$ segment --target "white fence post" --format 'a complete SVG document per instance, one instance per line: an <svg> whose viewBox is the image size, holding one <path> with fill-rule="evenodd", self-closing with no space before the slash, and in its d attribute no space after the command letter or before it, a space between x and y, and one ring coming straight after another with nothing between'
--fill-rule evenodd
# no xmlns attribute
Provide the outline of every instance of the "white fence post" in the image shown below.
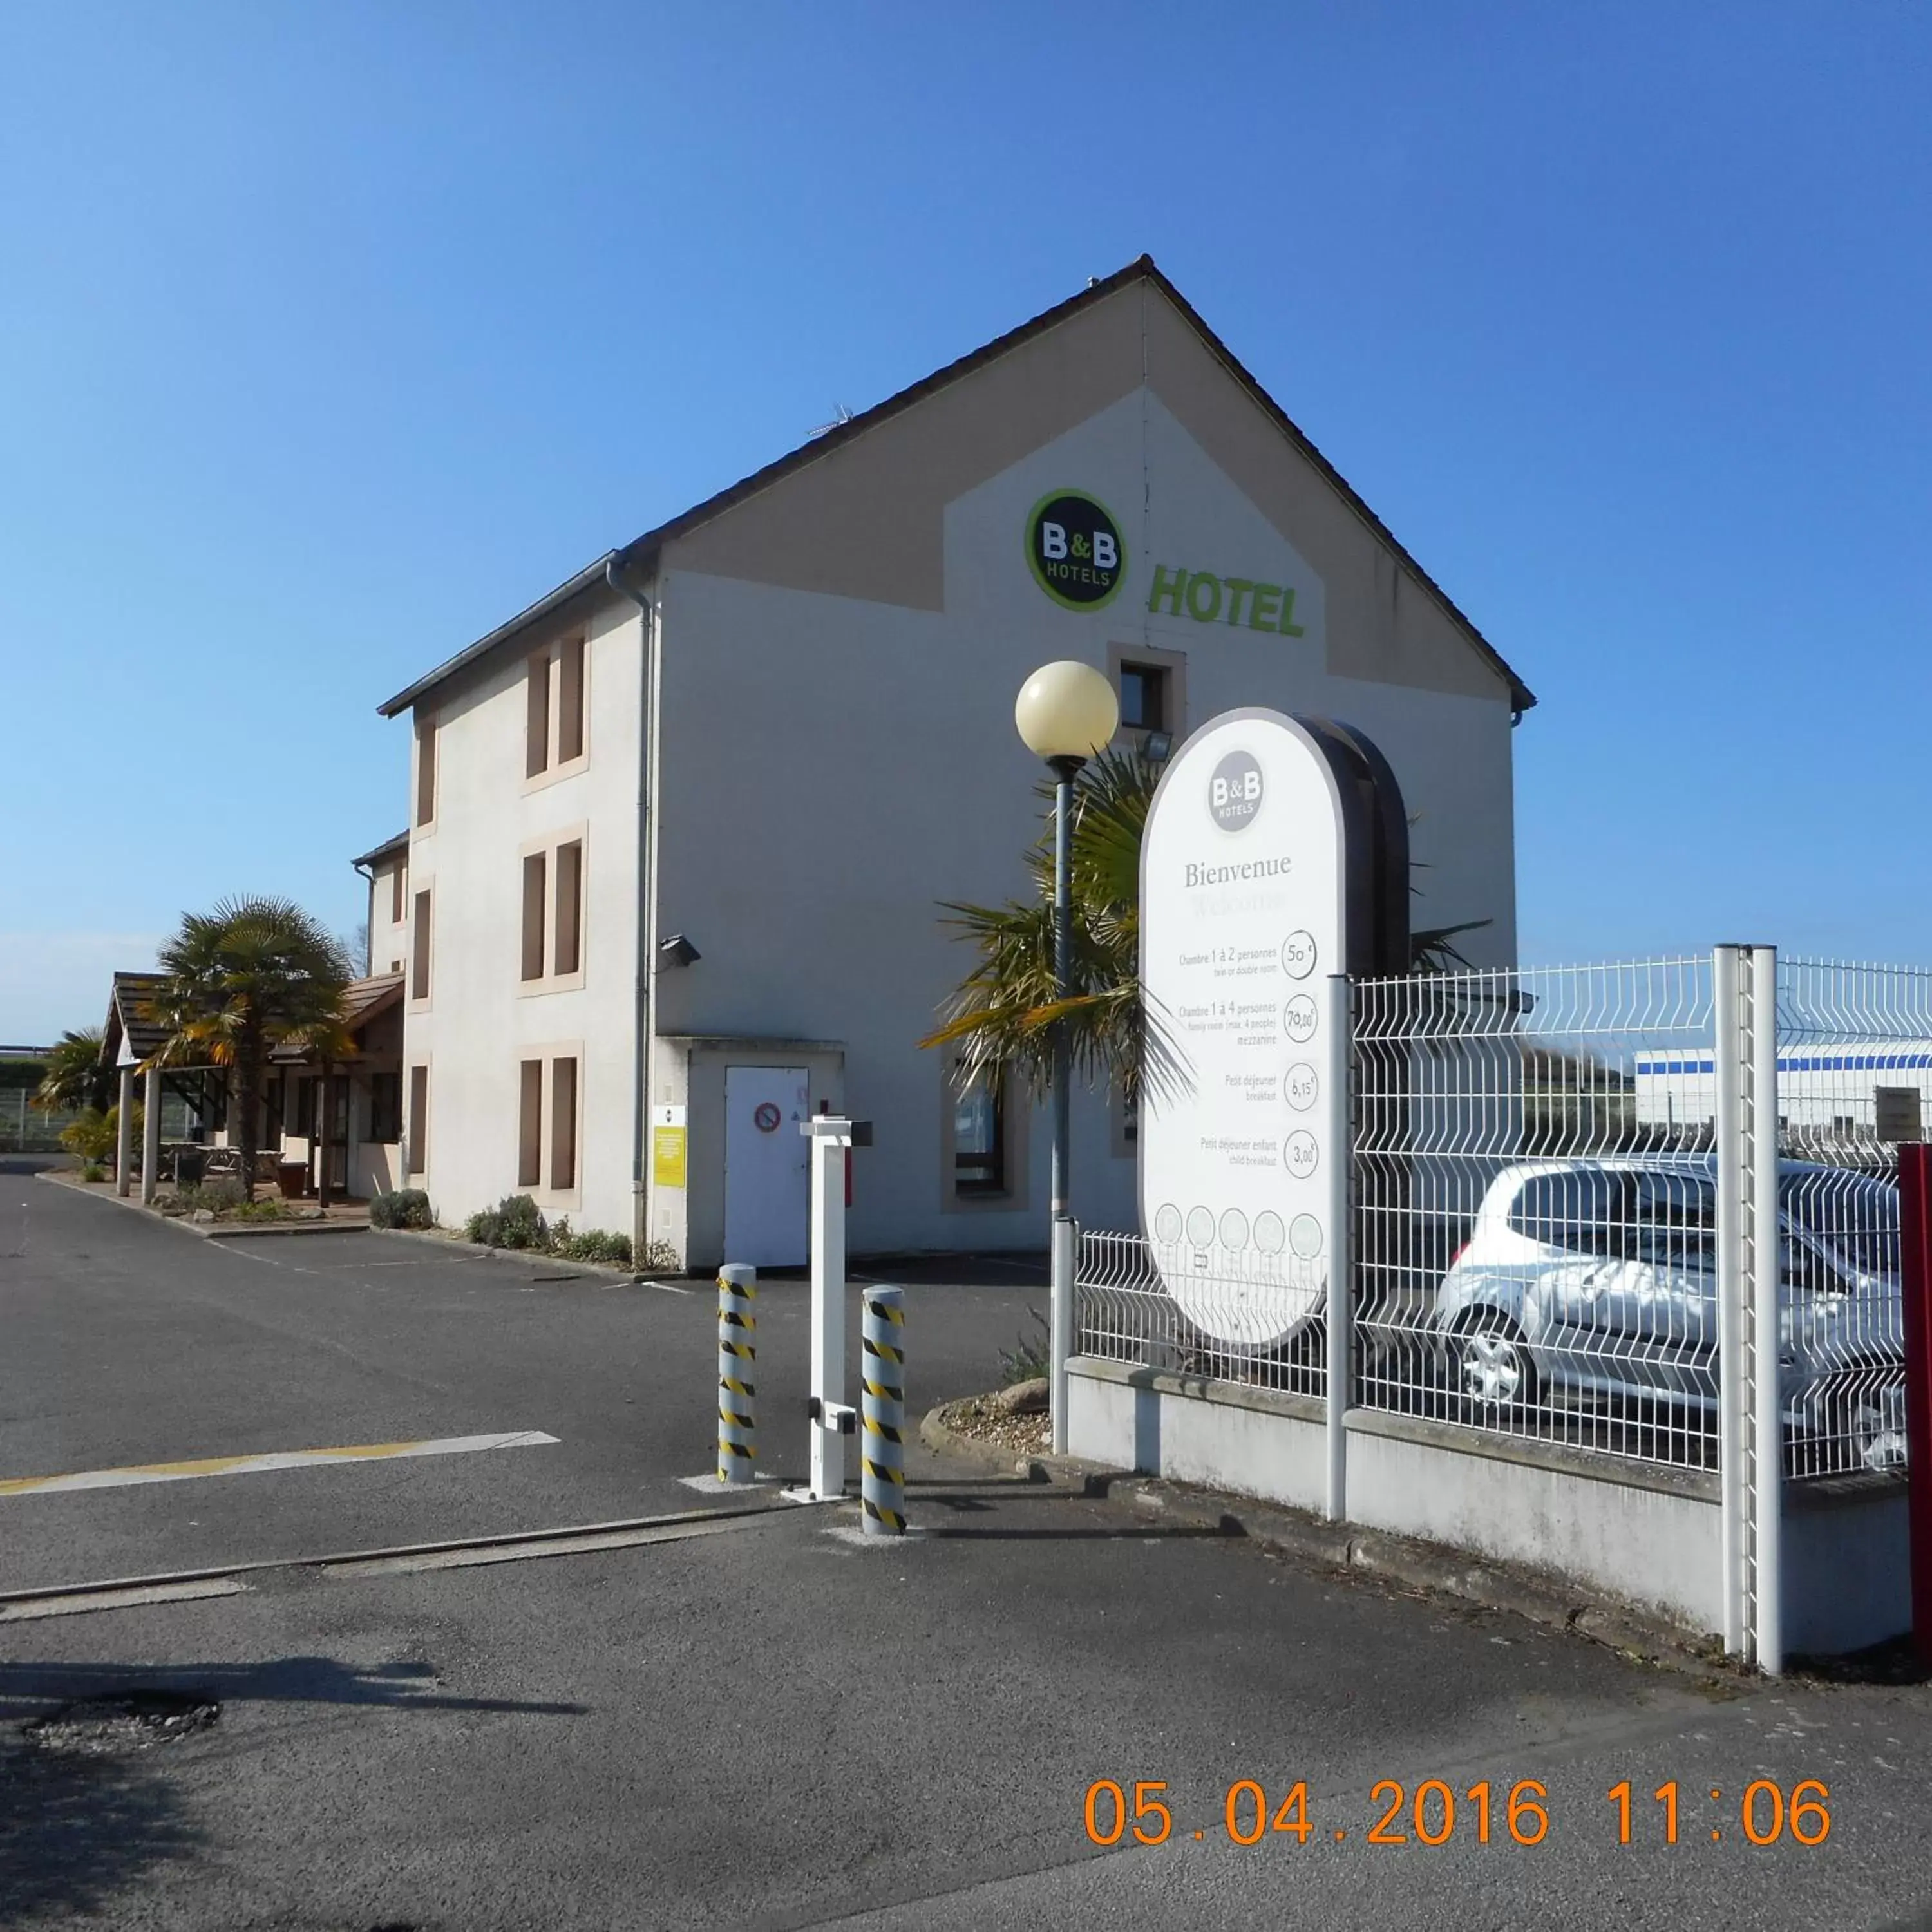
<svg viewBox="0 0 1932 1932"><path fill-rule="evenodd" d="M1779 1181L1778 970L1775 948L1762 946L1751 949L1750 998L1751 1124L1750 1142L1752 1346L1750 1353L1756 1477L1753 1544L1756 1664L1768 1676L1783 1671L1781 1527L1784 1468L1782 1388L1782 1268Z"/></svg>
<svg viewBox="0 0 1932 1932"><path fill-rule="evenodd" d="M1718 1196L1719 1458L1725 1648L1771 1676L1782 1672L1781 1522L1784 1468L1782 1384L1782 1267L1779 1176L1778 970L1775 948L1719 946L1714 958L1714 1060Z"/></svg>
<svg viewBox="0 0 1932 1932"><path fill-rule="evenodd" d="M1748 1462L1754 1438L1744 1426L1742 1246L1748 1216L1744 1142L1744 1023L1742 1010L1741 948L1726 944L1714 948L1713 963L1713 1032L1717 1208L1718 1430L1724 1646L1727 1654L1743 1657L1749 1643L1748 1581L1746 1568Z"/></svg>
<svg viewBox="0 0 1932 1932"><path fill-rule="evenodd" d="M1333 975L1327 980L1328 1080L1337 1142L1331 1149L1328 1208L1328 1267L1325 1391L1326 1515L1331 1522L1344 1520L1346 1514L1347 1410L1352 1387L1351 1346L1354 1304L1352 1181L1354 1141L1352 1094L1352 1007L1351 983L1345 976Z"/></svg>

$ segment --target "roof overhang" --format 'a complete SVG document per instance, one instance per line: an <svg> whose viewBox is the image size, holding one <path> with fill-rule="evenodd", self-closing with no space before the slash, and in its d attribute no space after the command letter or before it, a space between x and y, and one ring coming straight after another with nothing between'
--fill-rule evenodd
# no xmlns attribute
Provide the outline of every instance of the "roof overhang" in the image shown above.
<svg viewBox="0 0 1932 1932"><path fill-rule="evenodd" d="M154 972L116 972L112 976L110 1006L104 1028L100 1064L106 1067L134 1066L160 1050L167 1036L164 1027L142 1016L140 1008L165 982L165 975Z"/></svg>
<svg viewBox="0 0 1932 1932"><path fill-rule="evenodd" d="M380 861L399 854L406 854L410 844L410 832L405 830L351 861L352 866L356 868L374 866Z"/></svg>
<svg viewBox="0 0 1932 1932"><path fill-rule="evenodd" d="M475 664L530 626L556 614L574 599L604 584L606 567L618 554L608 552L504 624L460 652L377 707L380 716L392 718L411 708L433 689Z"/></svg>

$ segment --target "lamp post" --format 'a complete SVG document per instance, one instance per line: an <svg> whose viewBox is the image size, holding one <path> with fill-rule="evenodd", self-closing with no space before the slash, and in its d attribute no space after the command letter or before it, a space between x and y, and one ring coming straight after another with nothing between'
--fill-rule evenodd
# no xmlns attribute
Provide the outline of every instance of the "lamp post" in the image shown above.
<svg viewBox="0 0 1932 1932"><path fill-rule="evenodd" d="M1022 687L1015 706L1016 724L1024 742L1050 766L1055 778L1054 938L1056 997L1064 1003L1073 994L1069 823L1072 784L1085 761L1108 744L1118 728L1118 703L1109 680L1092 667L1078 661L1056 661L1036 670ZM1054 1022L1052 1041L1052 1100L1050 1374L1052 1433L1054 1454L1067 1451L1067 1363L1072 1346L1074 1247L1070 1204L1070 1057L1064 1017Z"/></svg>

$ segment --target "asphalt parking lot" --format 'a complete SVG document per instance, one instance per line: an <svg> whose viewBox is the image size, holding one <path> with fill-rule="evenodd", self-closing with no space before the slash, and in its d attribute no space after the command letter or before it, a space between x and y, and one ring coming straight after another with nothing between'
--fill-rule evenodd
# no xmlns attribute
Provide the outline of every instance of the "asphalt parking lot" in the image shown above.
<svg viewBox="0 0 1932 1932"><path fill-rule="evenodd" d="M716 1297L705 1282L638 1288L550 1260L489 1258L410 1237L351 1233L212 1242L22 1173L0 1175L0 1270L5 1270L7 1354L0 1397L0 1477L48 1476L196 1459L533 1432L558 1438L538 1446L278 1471L273 1478L57 1492L14 1498L14 1533L0 1538L0 1590L622 1519L691 1507L680 1480L716 1463ZM934 1281L932 1264L908 1270L908 1399L916 1408L997 1382L999 1356L1045 1302L1035 1268L1024 1261L983 1264L980 1282ZM808 1285L798 1278L766 1280L758 1297L760 1466L796 1480L805 1473ZM848 1331L856 1348L858 1288L849 1296Z"/></svg>
<svg viewBox="0 0 1932 1932"><path fill-rule="evenodd" d="M0 1622L0 1923L367 1932L376 1928L1236 1926L1932 1926L1932 1694L1924 1682L1750 1684L1652 1670L1580 1638L1280 1559L1240 1538L1162 1525L1120 1504L926 1461L912 1491L920 1536L882 1549L854 1540L850 1507L702 1522L627 1549L420 1568L404 1559L328 1571L295 1562L248 1574L230 1596ZM710 1441L709 1298L536 1279L546 1267L464 1262L368 1237L290 1240L268 1256L222 1250L22 1176L0 1173L0 1478L212 1455L536 1430L556 1444L63 1492L0 1492L0 1589L686 1511ZM927 1287L908 1318L918 1403L984 1383L1037 1291L998 1282ZM802 1326L782 1287L765 1301L764 1380L802 1376ZM1114 1832L1107 1780L1169 1811L1163 1843L1094 1843ZM1754 1780L1777 1786L1780 1830L1753 1844L1742 1807ZM1790 1828L1802 1783L1822 1784L1829 1832L1807 1844ZM1614 1787L1629 1784L1632 1842L1621 1844ZM1664 1785L1677 1786L1677 1842L1665 1843ZM1765 1836L1772 1798L1760 1787L1750 1825Z"/></svg>

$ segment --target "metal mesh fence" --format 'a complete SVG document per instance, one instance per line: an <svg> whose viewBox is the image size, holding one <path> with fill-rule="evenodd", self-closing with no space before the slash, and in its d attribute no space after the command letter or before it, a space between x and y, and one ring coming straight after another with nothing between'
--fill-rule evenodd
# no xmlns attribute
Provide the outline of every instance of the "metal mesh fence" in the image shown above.
<svg viewBox="0 0 1932 1932"><path fill-rule="evenodd" d="M1734 1050L1740 1178L1757 1158L1756 1052L1768 1016L1751 980L1726 997L1710 957L1363 981L1354 986L1353 1403L1454 1426L1691 1469L1717 1466L1723 1280L1756 1268L1755 1220L1733 1219L1720 1253L1719 1189L1718 1113L1726 1052ZM1899 1143L1923 1137L1932 1108L1932 971L1780 962L1776 1011L1778 1335L1761 1348L1748 1297L1738 1312L1736 1377L1776 1369L1786 1478L1902 1469L1905 1456L1897 1156ZM1325 1394L1323 1264L1219 1243L1215 1228L1181 1226L1140 1235L1083 1232L1076 1276L1077 1352L1249 1386Z"/></svg>
<svg viewBox="0 0 1932 1932"><path fill-rule="evenodd" d="M0 1153L60 1152L62 1131L81 1116L82 1109L44 1109L32 1104L32 1089L20 1088L0 1090ZM171 1092L164 1096L163 1130L164 1138L185 1138L193 1116L185 1101Z"/></svg>
<svg viewBox="0 0 1932 1932"><path fill-rule="evenodd" d="M1906 1454L1898 1174L1898 1145L1924 1138L1932 1077L1932 972L1792 959L1779 962L1778 1015L1782 1273L1786 1298L1780 1350L1789 1474L1811 1477L1904 1467Z"/></svg>
<svg viewBox="0 0 1932 1932"><path fill-rule="evenodd" d="M77 1118L80 1110L44 1110L32 1105L32 1089L23 1087L0 1090L0 1152L56 1151L60 1148L59 1132Z"/></svg>
<svg viewBox="0 0 1932 1932"><path fill-rule="evenodd" d="M1714 1036L1711 961L1693 958L1364 982L1356 988L1357 1399L1363 1406L1616 1455L1700 1468L1713 1464L1717 1439L1714 1110L1646 1104L1649 1069L1672 1055L1709 1061Z"/></svg>
<svg viewBox="0 0 1932 1932"><path fill-rule="evenodd" d="M1148 1239L1136 1234L1082 1230L1076 1258L1075 1353L1245 1385L1318 1396L1325 1394L1324 1295L1318 1270L1292 1254L1250 1247L1234 1252L1219 1245L1211 1228L1198 1248L1190 1244L1184 1226L1179 1241Z"/></svg>

